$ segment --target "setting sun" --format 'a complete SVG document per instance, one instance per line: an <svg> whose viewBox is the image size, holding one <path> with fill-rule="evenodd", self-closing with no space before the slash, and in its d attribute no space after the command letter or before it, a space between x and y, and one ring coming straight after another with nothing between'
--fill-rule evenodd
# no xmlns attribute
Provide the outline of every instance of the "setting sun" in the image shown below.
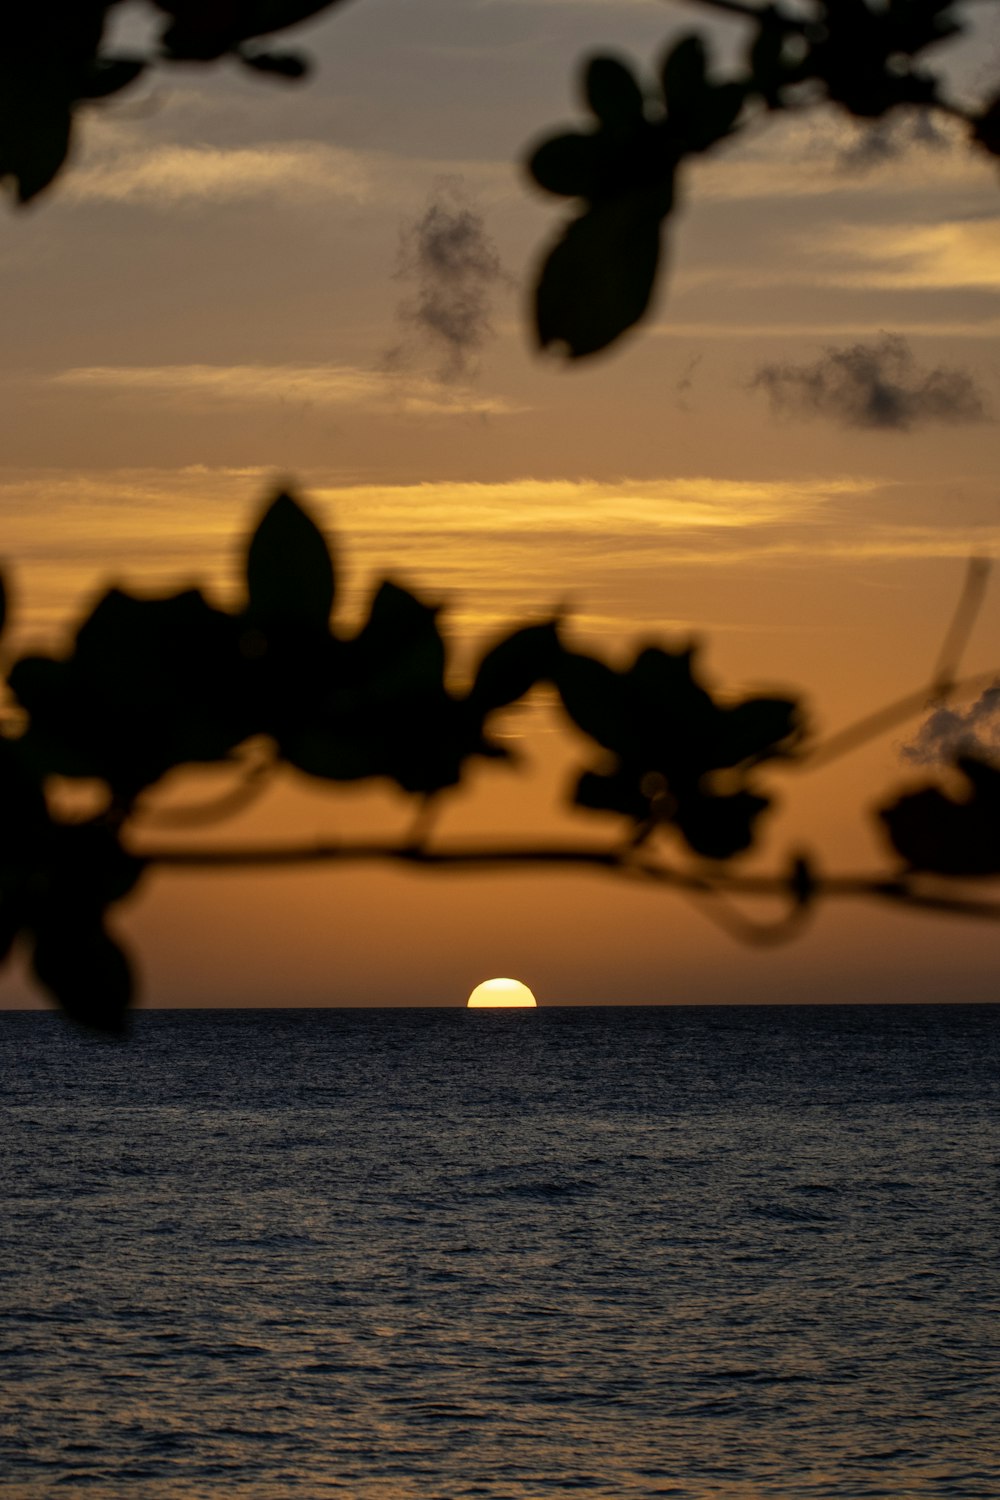
<svg viewBox="0 0 1000 1500"><path fill-rule="evenodd" d="M495 978L478 984L470 994L466 1008L533 1008L538 1004L530 989L521 982L508 978Z"/></svg>

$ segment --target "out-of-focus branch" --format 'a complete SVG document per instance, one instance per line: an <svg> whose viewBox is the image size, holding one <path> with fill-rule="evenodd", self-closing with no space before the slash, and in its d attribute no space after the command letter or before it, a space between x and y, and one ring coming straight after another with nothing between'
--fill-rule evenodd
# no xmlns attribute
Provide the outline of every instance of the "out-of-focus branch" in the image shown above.
<svg viewBox="0 0 1000 1500"><path fill-rule="evenodd" d="M510 845L472 844L449 849L433 849L378 841L318 842L278 845L176 848L136 847L133 852L145 865L165 870L202 871L287 868L311 864L340 865L379 863L443 872L478 873L563 869L569 873L595 871L672 889L702 902L721 897L794 900L793 911L776 924L758 925L729 910L721 920L733 936L749 942L778 941L798 930L808 905L819 899L874 899L922 911L1000 922L1000 902L954 894L923 884L905 874L892 878L864 873L846 873L811 877L808 902L799 899L794 878L784 874L742 874L711 866L677 867L631 850L566 843ZM718 909L710 914L719 921Z"/></svg>

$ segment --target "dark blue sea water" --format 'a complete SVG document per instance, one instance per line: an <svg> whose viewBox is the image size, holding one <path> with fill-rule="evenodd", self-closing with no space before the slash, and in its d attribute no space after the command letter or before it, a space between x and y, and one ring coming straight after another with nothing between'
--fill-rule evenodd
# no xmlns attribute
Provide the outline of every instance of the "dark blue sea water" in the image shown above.
<svg viewBox="0 0 1000 1500"><path fill-rule="evenodd" d="M51 1015L0 1015L3 1216L0 1345L0 1496L105 1500L323 1500L541 1500L546 1497L725 1497L729 1500L1000 1497L1000 1209L998 1205L998 1008L919 1007L182 1012L142 1014L127 1045L84 1039Z"/></svg>

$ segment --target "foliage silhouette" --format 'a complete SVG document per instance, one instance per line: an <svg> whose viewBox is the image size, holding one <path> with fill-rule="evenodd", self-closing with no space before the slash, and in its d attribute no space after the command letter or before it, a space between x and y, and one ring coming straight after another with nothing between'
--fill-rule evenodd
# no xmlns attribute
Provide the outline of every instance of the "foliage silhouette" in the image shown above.
<svg viewBox="0 0 1000 1500"><path fill-rule="evenodd" d="M580 205L541 264L535 291L535 332L541 347L558 346L575 359L605 350L642 319L649 307L662 260L663 227L678 208L687 164L773 115L833 105L859 122L876 122L905 109L931 111L963 122L973 147L1000 156L1000 91L971 107L951 96L945 78L930 65L927 54L967 29L956 0L806 0L805 8L736 0L694 0L706 10L739 18L750 29L741 70L728 79L713 77L708 39L694 32L671 45L653 82L638 79L622 59L599 54L586 61L582 77L584 101L593 119L587 128L546 137L530 153L527 169L539 188ZM19 202L28 203L54 180L68 159L76 109L126 89L156 63L215 63L230 57L257 72L295 81L308 73L306 57L261 46L261 39L338 7L344 0L24 0L6 7L0 27L0 180L10 181ZM122 55L105 50L109 13L122 4L138 5L163 15L157 56Z"/></svg>
<svg viewBox="0 0 1000 1500"><path fill-rule="evenodd" d="M337 576L325 540L300 503L284 492L268 504L246 552L246 605L231 613L212 608L197 590L149 600L110 590L82 623L68 658L28 656L12 663L8 685L25 718L19 734L0 737L0 822L5 834L0 876L0 958L22 938L39 982L73 1018L108 1033L121 1031L132 992L129 964L105 925L108 909L131 892L146 867L391 857L424 866L590 865L708 897L725 893L785 894L792 914L770 931L721 915L737 935L765 940L791 935L817 895L868 894L928 905L928 894L906 877L820 879L801 855L778 877L734 877L724 863L754 843L757 821L774 797L757 783L764 763L807 761L811 749L798 702L788 697L717 701L693 674L694 651L645 647L625 672L563 645L557 620L514 628L482 654L462 695L447 688L447 654L435 610L390 580L380 583L358 633L344 637L331 622ZM250 850L132 851L139 799L178 766L241 761L241 748L266 736L273 753L251 770L254 781L283 762L333 783L381 776L422 801L461 782L469 759L507 754L490 732L490 716L520 700L542 681L554 685L566 716L610 761L581 771L571 795L576 807L611 815L622 835L600 846L435 850L425 828L404 847L372 845ZM881 813L882 827L912 872L981 876L1000 872L1000 772L968 759L959 764L975 790L971 802L955 802L930 789L905 796ZM46 797L52 776L99 779L108 789L104 810L79 823L61 820ZM670 865L649 845L663 832L680 844L687 863ZM943 909L968 910L964 899L940 894L929 901Z"/></svg>
<svg viewBox="0 0 1000 1500"><path fill-rule="evenodd" d="M437 610L389 579L381 583L355 636L335 628L336 569L324 537L297 499L282 493L268 505L249 543L244 607L227 613L194 589L154 600L111 589L82 623L66 659L30 655L12 663L7 681L23 720L0 733L0 959L22 941L39 982L74 1019L107 1033L122 1031L133 988L129 962L107 927L108 911L131 892L147 868L387 859L422 868L588 867L669 887L704 903L735 936L762 943L791 937L820 896L872 897L916 908L998 919L1000 906L954 889L954 877L1000 875L1000 771L967 756L958 762L964 797L930 785L889 801L876 817L896 862L887 875L822 875L799 853L776 876L741 875L730 862L753 844L774 794L761 768L824 763L927 704L925 690L816 746L793 697L718 702L694 674L694 651L646 646L624 672L563 645L557 619L514 627L482 655L463 694L452 691ZM805 14L729 0L699 0L706 8L736 14L752 28L742 73L717 81L702 36L688 35L668 51L655 89L647 89L617 58L595 57L585 66L584 90L593 125L544 140L530 155L530 173L543 189L581 205L540 268L536 294L537 339L579 358L606 348L644 317L660 270L663 223L674 213L686 160L714 149L762 116L828 102L865 121L905 108L933 108L964 121L974 146L1000 156L1000 95L969 111L950 100L924 55L962 27L952 0L812 0ZM27 204L56 178L68 158L76 109L129 87L156 61L216 62L231 55L255 71L296 79L307 71L304 58L260 46L260 40L334 6L290 0L148 0L163 17L158 58L112 55L103 47L109 14L122 0L39 0L6 7L0 26L0 175ZM324 781L384 777L417 801L413 837L401 845L371 843L231 849L156 849L136 833L140 800L177 766L230 763L240 777L234 792L197 817L224 816L245 801L282 762ZM606 843L435 848L425 812L438 792L460 784L472 758L503 758L490 718L544 682L553 684L565 715L594 746L571 791L574 806L612 820ZM981 594L984 569L976 564L929 688L938 701L955 691L959 658ZM64 817L51 794L54 777L98 779L107 790L103 810L79 822ZM783 897L788 913L770 925L753 924L725 903L731 895ZM7 616L0 580L0 630Z"/></svg>

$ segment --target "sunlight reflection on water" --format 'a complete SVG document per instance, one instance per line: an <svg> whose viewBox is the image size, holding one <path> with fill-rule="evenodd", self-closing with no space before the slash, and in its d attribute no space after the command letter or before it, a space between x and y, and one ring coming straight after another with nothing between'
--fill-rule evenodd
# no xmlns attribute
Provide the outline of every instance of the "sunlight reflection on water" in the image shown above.
<svg viewBox="0 0 1000 1500"><path fill-rule="evenodd" d="M84 1041L50 1016L2 1016L6 1304L0 1337L6 1398L0 1428L0 1495L35 1500L61 1492L112 1500L354 1496L359 1500L535 1500L542 1496L859 1500L867 1496L995 1497L1000 1486L992 1422L996 1403L995 1148L996 1008L543 1010L482 1018L459 1011L145 1013L126 1048Z"/></svg>

